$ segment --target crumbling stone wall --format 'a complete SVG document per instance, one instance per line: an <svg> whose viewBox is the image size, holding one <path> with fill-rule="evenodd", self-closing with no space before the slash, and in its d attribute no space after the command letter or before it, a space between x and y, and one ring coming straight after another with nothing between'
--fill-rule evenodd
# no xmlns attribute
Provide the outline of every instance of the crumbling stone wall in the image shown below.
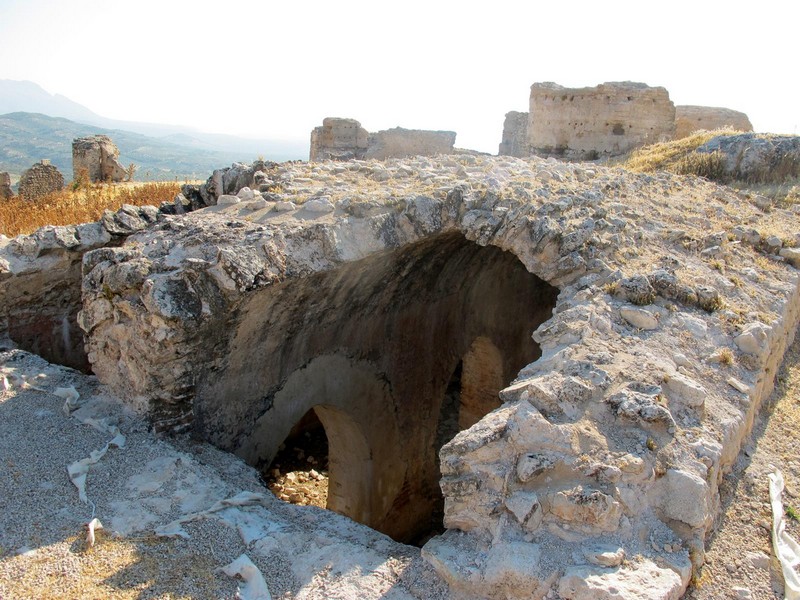
<svg viewBox="0 0 800 600"><path fill-rule="evenodd" d="M527 157L531 155L528 140L528 125L529 113L525 112L510 111L506 114L504 124L502 138L499 148L498 154L502 156Z"/></svg>
<svg viewBox="0 0 800 600"><path fill-rule="evenodd" d="M91 182L119 182L124 180L126 176L126 170L118 160L119 150L108 135L97 135L74 139L72 144L73 162L73 179L78 180L85 172Z"/></svg>
<svg viewBox="0 0 800 600"><path fill-rule="evenodd" d="M398 127L389 130L385 130L370 134L365 158L370 159L384 160L388 158L401 158L411 156L434 156L440 154L448 154L453 152L456 136L456 132L446 131L412 130Z"/></svg>
<svg viewBox="0 0 800 600"><path fill-rule="evenodd" d="M413 130L399 127L370 134L359 122L353 119L329 118L324 119L322 126L314 129L311 135L310 161L364 159L384 160L388 158L400 158L417 155L428 156L453 153L456 133L449 131Z"/></svg>
<svg viewBox="0 0 800 600"><path fill-rule="evenodd" d="M533 152L542 155L554 155L577 159L590 159L623 154L641 145L673 139L675 130L675 108L666 89L633 82L613 82L585 88L566 88L554 83L534 83L531 88L528 139Z"/></svg>
<svg viewBox="0 0 800 600"><path fill-rule="evenodd" d="M363 159L368 145L368 133L356 119L328 117L323 120L323 125L314 129L311 134L310 155L310 161L314 162L331 159L336 160Z"/></svg>
<svg viewBox="0 0 800 600"><path fill-rule="evenodd" d="M13 190L11 188L11 181L10 176L8 172L0 172L0 199L6 199L10 198L14 196Z"/></svg>
<svg viewBox="0 0 800 600"><path fill-rule="evenodd" d="M43 160L34 165L23 173L20 179L19 188L19 195L25 199L32 200L53 192L63 189L64 185L64 180L63 176L56 167L50 164L49 160Z"/></svg>
<svg viewBox="0 0 800 600"><path fill-rule="evenodd" d="M150 206L137 207L126 205L114 213L108 210L98 222L66 226L49 226L41 228L32 234L4 240L0 235L0 340L7 338L20 348L41 355L49 361L81 370L89 370L89 363L83 342L83 334L76 321L81 305L82 258L87 251L107 246L118 246L131 233L144 229L157 220L157 208Z"/></svg>
<svg viewBox="0 0 800 600"><path fill-rule="evenodd" d="M712 130L727 127L740 131L747 132L753 131L753 127L746 114L741 112L726 108L684 105L685 106L676 106L676 126L675 139L683 138L698 130Z"/></svg>

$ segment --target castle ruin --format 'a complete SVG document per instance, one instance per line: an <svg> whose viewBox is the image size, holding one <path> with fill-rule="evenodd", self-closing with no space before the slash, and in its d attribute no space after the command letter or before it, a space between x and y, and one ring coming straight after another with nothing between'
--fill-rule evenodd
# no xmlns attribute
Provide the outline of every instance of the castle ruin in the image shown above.
<svg viewBox="0 0 800 600"><path fill-rule="evenodd" d="M0 200L4 200L15 196L11 187L11 183L10 174L7 172L0 172Z"/></svg>
<svg viewBox="0 0 800 600"><path fill-rule="evenodd" d="M73 162L73 177L77 182L85 173L91 182L119 182L124 180L127 174L126 170L119 161L119 150L108 135L97 135L74 139L72 144Z"/></svg>
<svg viewBox="0 0 800 600"><path fill-rule="evenodd" d="M64 179L62 175L55 166L51 165L49 160L43 159L24 172L21 176L19 184L19 195L28 200L33 200L54 192L61 190L64 186Z"/></svg>
<svg viewBox="0 0 800 600"><path fill-rule="evenodd" d="M397 127L392 129L370 133L355 119L328 117L323 120L323 125L314 129L311 134L310 161L364 159L384 160L388 158L400 158L417 155L428 156L453 153L456 133L448 131L414 130Z"/></svg>
<svg viewBox="0 0 800 600"><path fill-rule="evenodd" d="M744 113L724 108L693 106L674 106L666 89L635 82L608 82L594 87L568 88L549 82L532 84L528 113L512 111L506 114L499 154L516 157L539 156L556 156L571 160L592 160L603 157L623 155L642 145L685 137L699 129L711 130L726 126L743 131L752 131L752 125Z"/></svg>
<svg viewBox="0 0 800 600"><path fill-rule="evenodd" d="M745 113L726 108L685 105L676 107L676 126L675 139L686 137L698 130L713 130L727 127L739 131L748 132L753 131L753 126Z"/></svg>

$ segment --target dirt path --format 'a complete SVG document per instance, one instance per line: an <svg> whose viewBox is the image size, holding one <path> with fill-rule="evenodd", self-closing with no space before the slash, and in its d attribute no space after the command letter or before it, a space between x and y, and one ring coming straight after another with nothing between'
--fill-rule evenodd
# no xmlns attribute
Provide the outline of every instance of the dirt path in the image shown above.
<svg viewBox="0 0 800 600"><path fill-rule="evenodd" d="M717 531L709 541L706 557L707 562L695 584L685 597L694 600L716 600L732 598L783 599L783 581L777 561L772 558L771 533L771 512L768 493L768 474L776 467L782 471L786 482L783 498L784 508L800 511L800 390L800 334L787 353L782 367L777 376L776 389L757 419L751 439L733 469L721 485L722 511ZM787 529L796 539L800 536L800 525L796 518L786 517Z"/></svg>

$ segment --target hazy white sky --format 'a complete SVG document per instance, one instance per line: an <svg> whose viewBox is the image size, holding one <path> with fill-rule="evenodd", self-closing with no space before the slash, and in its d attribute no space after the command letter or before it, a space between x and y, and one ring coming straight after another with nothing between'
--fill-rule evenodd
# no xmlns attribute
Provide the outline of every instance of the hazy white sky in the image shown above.
<svg viewBox="0 0 800 600"><path fill-rule="evenodd" d="M307 140L311 129L326 116L353 117L371 131L397 126L457 131L457 146L496 153L506 111L527 111L530 84L550 80L567 86L590 86L606 81L633 80L666 87L674 103L723 106L747 112L757 131L800 134L800 3L796 0L747 2L727 1L639 1L525 0L362 2L353 0L305 1L231 0L224 2L153 0L0 0L0 78L33 80L52 93L60 93L107 117L193 126L206 131L263 137Z"/></svg>

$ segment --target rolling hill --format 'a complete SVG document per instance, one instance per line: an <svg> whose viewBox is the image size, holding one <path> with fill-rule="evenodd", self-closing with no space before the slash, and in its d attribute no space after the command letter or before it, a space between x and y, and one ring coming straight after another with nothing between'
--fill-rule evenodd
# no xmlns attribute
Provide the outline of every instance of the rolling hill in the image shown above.
<svg viewBox="0 0 800 600"><path fill-rule="evenodd" d="M41 159L48 159L60 170L67 180L72 179L72 140L77 137L99 134L109 135L120 149L120 160L124 166L134 162L138 166L136 180L168 180L205 179L214 169L226 166L235 161L251 162L257 156L246 151L236 152L211 150L122 130L108 129L77 123L66 118L52 117L37 113L16 112L0 115L0 171L9 171L14 182L23 171Z"/></svg>

